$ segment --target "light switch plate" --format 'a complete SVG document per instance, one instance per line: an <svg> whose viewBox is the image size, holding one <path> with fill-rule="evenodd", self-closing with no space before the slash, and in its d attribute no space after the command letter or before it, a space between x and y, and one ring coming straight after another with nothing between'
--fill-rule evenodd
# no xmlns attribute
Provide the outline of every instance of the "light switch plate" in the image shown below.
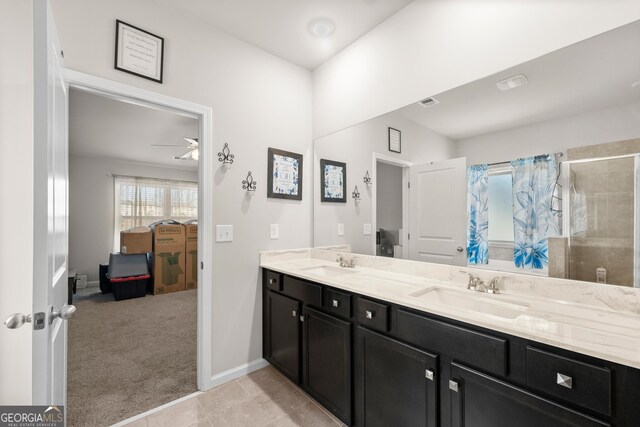
<svg viewBox="0 0 640 427"><path fill-rule="evenodd" d="M216 225L216 242L229 242L233 241L233 225Z"/></svg>
<svg viewBox="0 0 640 427"><path fill-rule="evenodd" d="M372 225L369 223L365 223L363 227L363 234L366 235L371 235L372 231Z"/></svg>
<svg viewBox="0 0 640 427"><path fill-rule="evenodd" d="M338 223L338 228L337 232L338 236L344 236L345 231L344 230L344 223Z"/></svg>
<svg viewBox="0 0 640 427"><path fill-rule="evenodd" d="M270 224L270 239L279 239L279 224Z"/></svg>

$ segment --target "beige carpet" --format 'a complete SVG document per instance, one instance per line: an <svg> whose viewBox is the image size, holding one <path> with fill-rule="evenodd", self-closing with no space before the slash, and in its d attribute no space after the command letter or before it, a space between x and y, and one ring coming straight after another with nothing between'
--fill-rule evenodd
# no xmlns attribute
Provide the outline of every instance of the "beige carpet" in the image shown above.
<svg viewBox="0 0 640 427"><path fill-rule="evenodd" d="M112 294L83 297L73 301L78 310L69 323L68 382L68 426L107 426L181 397L196 391L196 329L197 290L174 293L114 302Z"/></svg>

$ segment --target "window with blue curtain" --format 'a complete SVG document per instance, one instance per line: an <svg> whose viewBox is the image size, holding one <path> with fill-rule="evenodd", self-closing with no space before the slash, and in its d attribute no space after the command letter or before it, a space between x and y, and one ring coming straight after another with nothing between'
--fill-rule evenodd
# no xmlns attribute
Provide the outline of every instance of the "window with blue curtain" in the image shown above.
<svg viewBox="0 0 640 427"><path fill-rule="evenodd" d="M468 182L467 189L467 215L468 219L467 226L467 259L469 264L488 264L489 259L488 236L488 167L485 163L484 165L475 165L467 167L467 178Z"/></svg>
<svg viewBox="0 0 640 427"><path fill-rule="evenodd" d="M559 231L558 212L553 209L553 196L556 180L558 176L558 165L553 155L543 155L511 161L511 165L513 177L513 213L514 235L514 262L517 267L522 268L544 269L548 264L548 237L557 236Z"/></svg>

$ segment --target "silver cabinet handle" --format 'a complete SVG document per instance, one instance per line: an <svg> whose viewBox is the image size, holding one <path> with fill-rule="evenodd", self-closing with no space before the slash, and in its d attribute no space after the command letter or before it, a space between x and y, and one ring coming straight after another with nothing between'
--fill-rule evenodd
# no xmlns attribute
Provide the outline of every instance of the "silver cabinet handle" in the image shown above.
<svg viewBox="0 0 640 427"><path fill-rule="evenodd" d="M269 279L269 284L274 284L276 283L276 279L272 278Z"/></svg>
<svg viewBox="0 0 640 427"><path fill-rule="evenodd" d="M464 248L459 246L458 248L457 246L456 250L459 252L463 252L464 250Z"/></svg>
<svg viewBox="0 0 640 427"><path fill-rule="evenodd" d="M375 312L373 311L366 310L365 315L367 319L373 319L373 318L375 314Z"/></svg>
<svg viewBox="0 0 640 427"><path fill-rule="evenodd" d="M449 389L452 391L457 392L459 391L459 387L458 382L457 382L453 380L449 380Z"/></svg>
<svg viewBox="0 0 640 427"><path fill-rule="evenodd" d="M433 381L434 379L434 372L428 369L426 370L425 371L425 377L429 380Z"/></svg>
<svg viewBox="0 0 640 427"><path fill-rule="evenodd" d="M334 299L332 301L332 306L337 308L338 306L339 308L339 301Z"/></svg>
<svg viewBox="0 0 640 427"><path fill-rule="evenodd" d="M573 381L572 377L559 373L557 373L557 384L563 387L570 389L572 389Z"/></svg>
<svg viewBox="0 0 640 427"><path fill-rule="evenodd" d="M295 317L297 317L297 311L295 310L292 311L292 316Z"/></svg>

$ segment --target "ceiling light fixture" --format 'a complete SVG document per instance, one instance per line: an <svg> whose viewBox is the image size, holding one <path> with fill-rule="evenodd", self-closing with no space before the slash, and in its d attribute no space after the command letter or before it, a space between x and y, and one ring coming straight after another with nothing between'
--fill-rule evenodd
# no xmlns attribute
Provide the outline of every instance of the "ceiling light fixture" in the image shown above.
<svg viewBox="0 0 640 427"><path fill-rule="evenodd" d="M335 29L335 24L330 19L322 17L323 18L316 18L311 21L308 26L309 32L314 36L318 38L324 38L328 37L332 35Z"/></svg>
<svg viewBox="0 0 640 427"><path fill-rule="evenodd" d="M523 74L518 74L520 75L513 76L509 78L502 80L496 83L497 86L500 90L505 91L513 89L522 86L526 85L528 82L528 78Z"/></svg>

